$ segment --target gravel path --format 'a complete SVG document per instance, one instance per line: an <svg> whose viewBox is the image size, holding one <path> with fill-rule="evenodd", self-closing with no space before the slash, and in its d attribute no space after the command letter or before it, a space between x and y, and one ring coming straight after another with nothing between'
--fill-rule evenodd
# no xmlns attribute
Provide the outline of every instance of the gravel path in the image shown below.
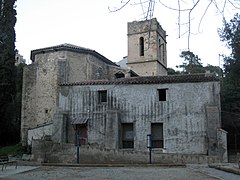
<svg viewBox="0 0 240 180"><path fill-rule="evenodd" d="M207 174L213 177L217 177L218 179L227 180L240 180L240 175L235 175L237 174L230 173L223 171L212 168L209 168L208 165L189 165L188 168L193 170L194 171L201 172L205 174Z"/></svg>
<svg viewBox="0 0 240 180"><path fill-rule="evenodd" d="M69 180L75 180L79 179L86 180L104 180L108 179L115 180L148 180L146 179L153 180L190 180L188 179L195 180L215 180L219 178L212 177L203 173L190 168L172 167L173 168L161 167L56 167L44 166L34 170L5 177L1 178L7 180Z"/></svg>

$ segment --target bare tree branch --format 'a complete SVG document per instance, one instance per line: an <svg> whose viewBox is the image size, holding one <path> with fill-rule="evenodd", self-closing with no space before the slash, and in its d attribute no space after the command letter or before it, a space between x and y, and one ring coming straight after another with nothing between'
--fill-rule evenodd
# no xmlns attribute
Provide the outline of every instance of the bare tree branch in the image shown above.
<svg viewBox="0 0 240 180"><path fill-rule="evenodd" d="M193 6L190 10L189 12L188 19L188 51L190 48L190 42L191 28L191 14L194 9L200 1L201 0L198 0Z"/></svg>
<svg viewBox="0 0 240 180"><path fill-rule="evenodd" d="M228 1L234 8L239 9L240 9L240 6L238 3L239 6L238 7L236 6L235 5L231 0L228 0Z"/></svg>
<svg viewBox="0 0 240 180"><path fill-rule="evenodd" d="M210 1L210 2L206 8L199 22L198 28L198 32L200 32L200 28L202 21L206 14L209 8L212 3L212 1Z"/></svg>
<svg viewBox="0 0 240 180"><path fill-rule="evenodd" d="M159 3L164 7L171 10L178 11L188 11L192 9L185 9L173 8L165 4L160 0L159 1Z"/></svg>
<svg viewBox="0 0 240 180"><path fill-rule="evenodd" d="M128 4L130 4L128 3L132 0L128 0L127 2L123 2L123 0L120 2L124 4L120 7L115 9L116 10L111 10L109 6L108 8L110 12L116 12L122 9Z"/></svg>
<svg viewBox="0 0 240 180"><path fill-rule="evenodd" d="M169 5L164 2L163 1L165 0L126 0L128 1L121 0L121 4L123 4L118 8L112 10L111 11L109 7L110 12L114 12L118 11L122 9L129 4L132 5L140 5L143 13L143 18L147 20L152 18L154 15L154 10L156 3L159 3L161 6L173 11L177 11L178 13L177 23L178 27L178 36L180 39L182 35L188 34L187 40L188 42L188 50L190 47L190 38L193 33L192 32L191 25L192 27L191 21L193 20L192 16L193 12L195 12L200 2L200 0L191 0L193 1L185 0L178 0L176 3L176 7L173 7L169 4L172 2L168 1ZM224 12L228 4L229 4L236 9L240 9L240 0L209 0L209 2L205 7L204 11L198 23L198 32L200 32L200 28L203 20L209 10L211 5L214 4L215 9L220 13L224 19ZM185 24L182 24L182 15L184 15L184 13L187 13L187 23L184 25L187 25L187 32L181 34L181 27ZM203 2L202 0L201 3Z"/></svg>
<svg viewBox="0 0 240 180"><path fill-rule="evenodd" d="M178 10L179 8L178 15L178 25L179 35L178 35L180 39L181 30L180 32L181 29L180 27L181 21L181 10L180 12L181 7L180 0L178 0Z"/></svg>

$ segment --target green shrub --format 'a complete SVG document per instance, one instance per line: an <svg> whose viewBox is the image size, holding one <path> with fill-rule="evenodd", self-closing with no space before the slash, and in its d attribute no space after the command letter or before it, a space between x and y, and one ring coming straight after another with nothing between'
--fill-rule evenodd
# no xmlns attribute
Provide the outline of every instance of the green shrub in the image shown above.
<svg viewBox="0 0 240 180"><path fill-rule="evenodd" d="M0 148L0 155L6 155L19 156L23 156L21 155L25 153L25 149L20 145L22 144L17 144L15 145L3 147Z"/></svg>

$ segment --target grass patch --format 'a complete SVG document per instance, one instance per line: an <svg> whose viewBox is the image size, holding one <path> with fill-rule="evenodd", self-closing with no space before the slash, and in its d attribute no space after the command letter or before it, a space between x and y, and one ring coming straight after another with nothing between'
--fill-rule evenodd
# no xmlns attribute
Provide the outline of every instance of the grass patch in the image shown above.
<svg viewBox="0 0 240 180"><path fill-rule="evenodd" d="M15 145L3 147L0 148L0 154L2 155L6 155L19 156L23 156L21 155L25 153L25 152L24 148L20 145L22 144L17 144Z"/></svg>

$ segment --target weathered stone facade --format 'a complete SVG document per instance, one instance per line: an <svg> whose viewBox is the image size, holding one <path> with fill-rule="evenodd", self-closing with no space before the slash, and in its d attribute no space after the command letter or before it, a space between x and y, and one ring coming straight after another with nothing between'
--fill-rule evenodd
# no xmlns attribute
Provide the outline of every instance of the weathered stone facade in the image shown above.
<svg viewBox="0 0 240 180"><path fill-rule="evenodd" d="M65 84L61 86L59 101L60 113L64 113L68 116L67 123L70 127L64 132L69 135L64 141L74 143L75 134L67 132L68 131L75 132L71 123L74 119L88 118L87 126L88 128L88 144L97 144L101 147L105 147L111 149L121 149L121 123L133 123L134 144L133 149L147 152L146 143L147 134L151 134L151 123L163 123L164 148L167 152L174 153L205 154L209 154L216 155L218 150L217 143L217 131L221 128L220 115L220 100L219 102L220 90L219 81L213 78L205 77L202 75L188 75L184 76L168 76L145 78L139 77L121 80L95 82L79 84ZM103 90L107 90L107 102L99 103L99 92ZM160 101L159 99L159 89L166 89L166 101ZM55 125L56 129L63 129L56 126L65 124L60 122L64 119L56 119ZM55 141L60 142L61 136L57 135ZM198 80L199 77L201 82L194 82Z"/></svg>
<svg viewBox="0 0 240 180"><path fill-rule="evenodd" d="M62 44L62 45L46 48L34 50L31 53L32 64L27 66L24 68L22 109L22 120L21 127L22 143L26 146L27 138L27 129L36 127L43 124L51 122L56 111L56 107L58 106L58 101L59 83L69 83L83 80L106 79L115 79L115 74L120 72L127 76L130 71L122 69L114 63L107 59L103 56L92 50L75 46L68 44Z"/></svg>
<svg viewBox="0 0 240 180"><path fill-rule="evenodd" d="M21 132L23 145L32 145L34 159L39 161L62 162L76 162L76 145L81 145L80 159L82 163L121 163L146 163L148 150L147 145L147 136L151 134L151 140L155 162L162 163L174 162L174 158L177 162L188 163L201 163L225 161L227 152L226 143L226 132L221 129L220 104L220 86L218 78L208 74L167 76L166 39L166 33L158 23L156 18L148 21L134 22L128 24L128 51L127 64L129 69L120 67L95 51L88 49L68 44L33 50L31 54L32 64L27 66L24 71L22 118ZM51 134L51 141L48 140Z"/></svg>
<svg viewBox="0 0 240 180"><path fill-rule="evenodd" d="M167 54L166 43L167 45L166 36L166 32L162 28L158 22L156 18L146 21L136 21L128 23L128 67L134 71L141 76L150 76L167 75Z"/></svg>
<svg viewBox="0 0 240 180"><path fill-rule="evenodd" d="M226 134L221 128L220 113L220 84L218 79L213 76L206 76L203 74L198 75L146 77L140 77L111 80L82 81L77 83L69 83L61 84L58 110L54 117L52 138L53 142L47 142L53 145L45 146L45 142L36 142L33 148L36 160L55 162L65 162L66 158L62 159L61 156L62 151L57 148L63 146L63 150L71 144L72 145L71 152L75 152L67 158L68 163L72 163L76 162L76 134L77 136L76 125L84 126L87 130L84 144L81 144L80 163L149 163L147 143L147 134L153 134L152 124L162 124L163 128L158 130L162 132L163 146L154 148L152 154L154 163L203 163L227 161ZM123 124L132 124L133 143L133 147L123 147ZM107 91L106 102L100 102L99 96L101 91ZM166 99L160 99L159 89L166 89ZM43 158L43 153L39 151L39 146L44 146L47 153L47 159Z"/></svg>

